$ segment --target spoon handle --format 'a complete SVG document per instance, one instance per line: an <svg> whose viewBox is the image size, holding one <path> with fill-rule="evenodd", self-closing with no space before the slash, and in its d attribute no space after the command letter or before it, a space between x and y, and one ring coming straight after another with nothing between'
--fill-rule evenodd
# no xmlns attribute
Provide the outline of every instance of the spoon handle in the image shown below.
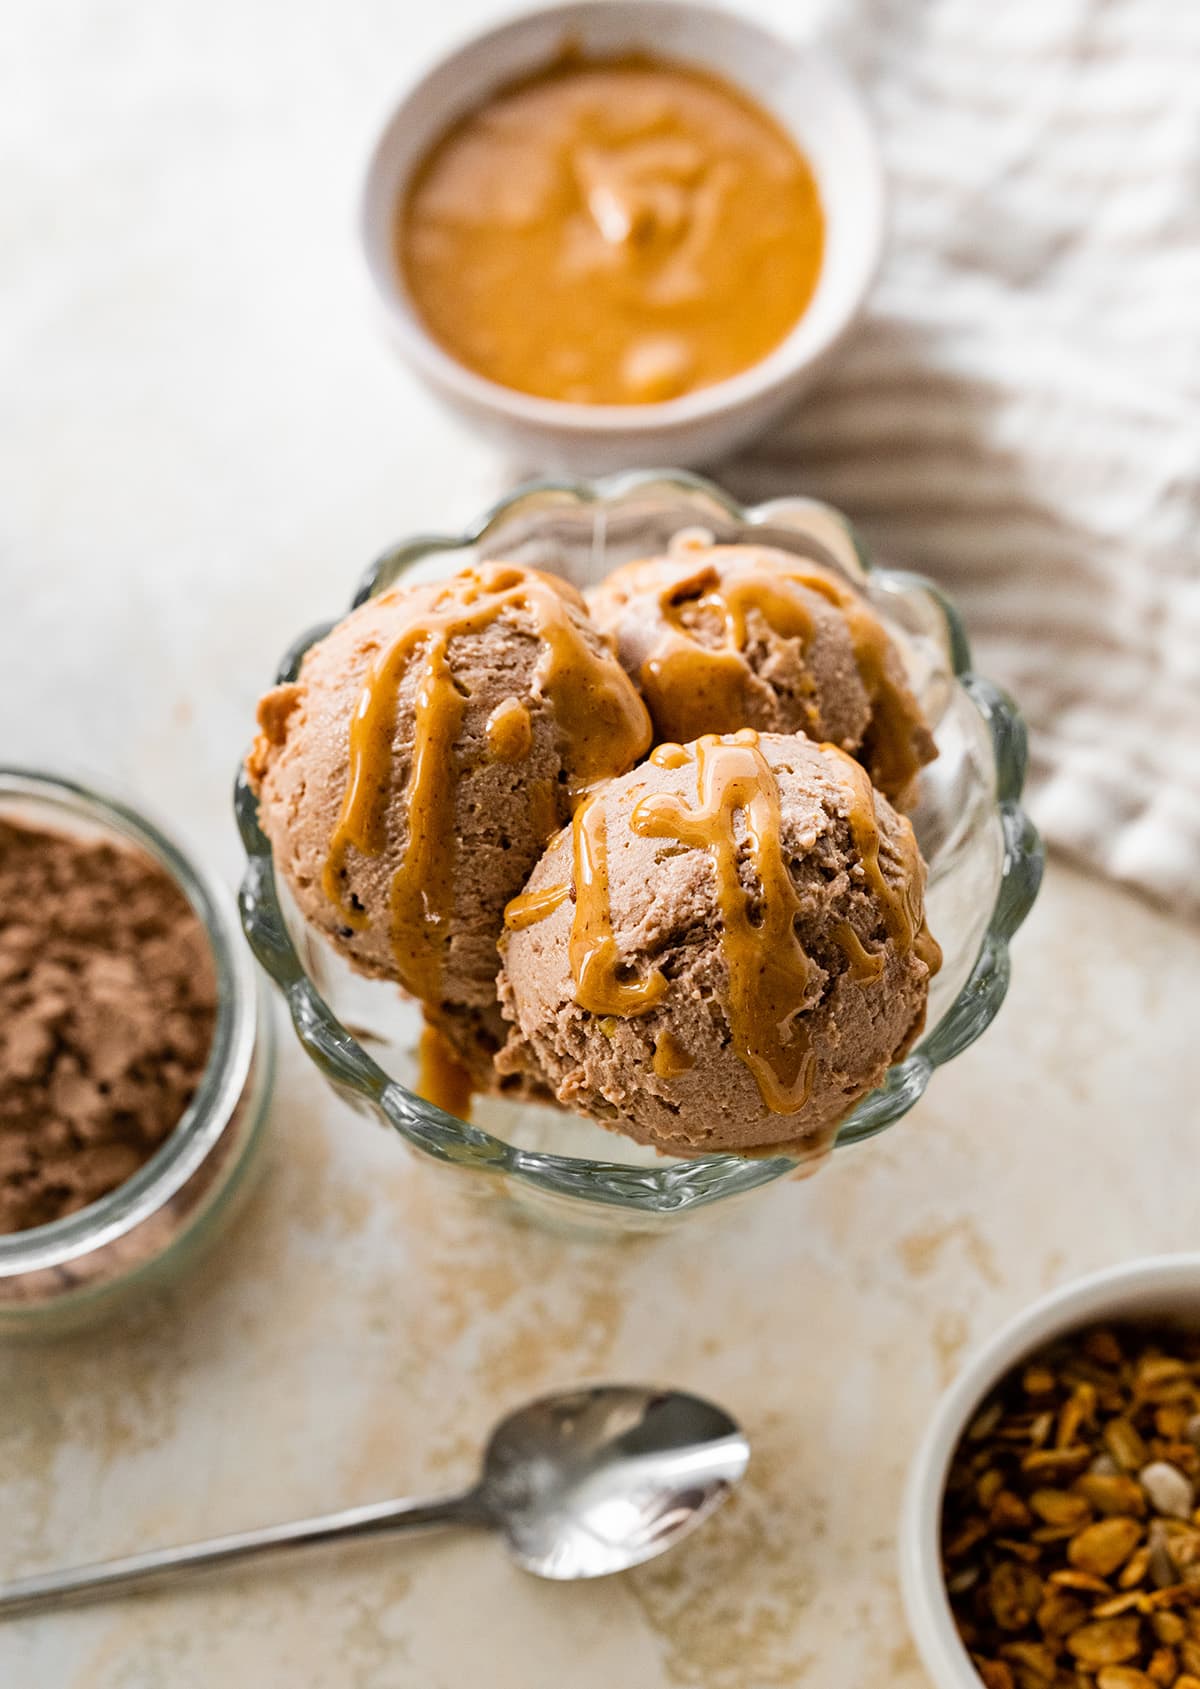
<svg viewBox="0 0 1200 1689"><path fill-rule="evenodd" d="M0 1619L162 1587L199 1569L237 1562L280 1551L348 1539L366 1538L403 1530L454 1523L479 1525L489 1523L475 1491L429 1501L392 1501L349 1509L335 1514L226 1535L200 1542L42 1574L0 1585Z"/></svg>

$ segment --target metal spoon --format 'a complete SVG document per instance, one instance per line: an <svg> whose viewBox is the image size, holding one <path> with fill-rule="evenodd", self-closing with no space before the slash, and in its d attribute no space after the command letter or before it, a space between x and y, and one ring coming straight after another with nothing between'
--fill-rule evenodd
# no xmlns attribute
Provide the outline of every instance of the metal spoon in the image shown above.
<svg viewBox="0 0 1200 1689"><path fill-rule="evenodd" d="M430 1501L395 1500L329 1515L23 1579L0 1586L0 1618L163 1586L197 1569L336 1540L380 1536L417 1527L455 1524L496 1529L518 1565L542 1577L559 1580L597 1577L627 1569L662 1553L707 1518L744 1474L750 1446L734 1421L716 1405L686 1393L631 1386L601 1386L541 1398L507 1417L492 1433L478 1483L468 1492Z"/></svg>

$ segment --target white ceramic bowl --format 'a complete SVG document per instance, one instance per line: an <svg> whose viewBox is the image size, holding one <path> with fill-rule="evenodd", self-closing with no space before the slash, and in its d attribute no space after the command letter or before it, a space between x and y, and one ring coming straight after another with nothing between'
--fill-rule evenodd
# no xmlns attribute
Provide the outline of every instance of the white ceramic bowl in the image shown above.
<svg viewBox="0 0 1200 1689"><path fill-rule="evenodd" d="M980 1689L981 1682L956 1631L941 1572L939 1543L941 1504L949 1463L964 1431L987 1392L1021 1359L1055 1338L1089 1323L1160 1321L1196 1327L1200 1324L1200 1253L1147 1258L1096 1273L1058 1289L1017 1316L976 1352L940 1403L911 1470L902 1511L900 1531L900 1567L903 1598L912 1635L935 1689Z"/></svg>
<svg viewBox="0 0 1200 1689"><path fill-rule="evenodd" d="M711 461L767 426L813 378L857 315L878 265L884 228L884 182L873 132L862 99L824 52L785 40L746 18L685 0L580 0L515 18L473 38L419 77L397 103L370 159L362 205L362 234L368 263L391 339L416 372L450 405L508 447L547 468L596 473L656 462L690 466ZM528 396L487 380L453 359L428 333L408 296L393 253L394 212L411 173L434 140L457 118L481 103L494 88L544 64L569 42L594 57L641 50L696 64L741 85L778 118L809 158L817 179L827 222L825 259L813 299L788 338L762 361L736 377L669 401L637 406L593 406Z"/></svg>

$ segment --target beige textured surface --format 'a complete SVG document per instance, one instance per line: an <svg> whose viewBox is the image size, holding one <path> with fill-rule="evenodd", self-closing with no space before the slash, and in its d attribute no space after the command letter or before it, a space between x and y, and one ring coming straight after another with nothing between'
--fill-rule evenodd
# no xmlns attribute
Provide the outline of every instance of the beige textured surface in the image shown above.
<svg viewBox="0 0 1200 1689"><path fill-rule="evenodd" d="M234 1578L151 1604L33 1621L0 1630L0 1684L22 1689L461 1689L783 1689L854 1689L884 1681L920 1689L896 1597L892 1529L903 1469L933 1397L966 1345L1047 1284L1110 1259L1196 1244L1194 1008L1200 938L1060 866L1016 952L1014 996L990 1037L947 1072L904 1126L804 1185L772 1191L720 1225L661 1244L592 1247L445 1211L396 1143L319 1090L298 1050L285 1044L268 1180L218 1259L130 1328L40 1350L0 1350L0 1572L16 1572L462 1478L493 1414L529 1390L590 1375L657 1375L710 1391L744 1417L756 1448L747 1491L679 1556L604 1586L552 1589L523 1579L485 1542L447 1538ZM9 610L0 620L0 711L7 753L35 761L72 759L127 783L231 876L238 862L227 789L273 659L299 628L342 607L351 578L395 534L469 516L496 485L496 466L420 402L374 341L349 233L354 176L381 103L415 55L490 8L476 0L420 9L373 0L205 7L188 0L17 0L4 17L23 72L0 104L3 241L0 562Z"/></svg>
<svg viewBox="0 0 1200 1689"><path fill-rule="evenodd" d="M0 1632L0 1682L60 1689L203 1689L222 1681L302 1689L452 1689L479 1681L501 1689L680 1689L844 1689L881 1680L920 1689L895 1590L893 1528L905 1463L933 1399L968 1344L1041 1289L1078 1271L1146 1251L1195 1245L1192 1143L1188 991L1200 965L1200 941L1118 894L1059 867L1018 953L1015 993L992 1035L938 1080L924 1104L887 1139L839 1158L811 1183L773 1190L726 1220L664 1242L572 1243L443 1204L439 1176L420 1172L392 1140L318 1091L297 1051L286 1049L268 1180L218 1258L126 1331L1 1357L0 1452L3 1569L16 1571L462 1479L491 1417L527 1392L589 1376L660 1376L713 1393L746 1421L755 1449L746 1490L702 1536L656 1566L595 1587L543 1587L519 1575L487 1541L440 1538L240 1575L144 1606L23 1622Z"/></svg>

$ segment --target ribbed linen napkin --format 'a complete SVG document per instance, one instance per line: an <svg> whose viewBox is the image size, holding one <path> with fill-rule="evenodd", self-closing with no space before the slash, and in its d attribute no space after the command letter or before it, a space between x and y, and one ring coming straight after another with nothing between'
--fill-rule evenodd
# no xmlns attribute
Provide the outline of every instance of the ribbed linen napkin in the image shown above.
<svg viewBox="0 0 1200 1689"><path fill-rule="evenodd" d="M805 490L847 511L882 559L929 573L947 588L964 612L979 668L1014 691L1032 729L1031 809L1049 841L1188 914L1200 914L1200 2L1172 0L856 0L826 19L877 111L894 210L888 256L866 320L797 414L716 473L733 491L755 499Z"/></svg>

